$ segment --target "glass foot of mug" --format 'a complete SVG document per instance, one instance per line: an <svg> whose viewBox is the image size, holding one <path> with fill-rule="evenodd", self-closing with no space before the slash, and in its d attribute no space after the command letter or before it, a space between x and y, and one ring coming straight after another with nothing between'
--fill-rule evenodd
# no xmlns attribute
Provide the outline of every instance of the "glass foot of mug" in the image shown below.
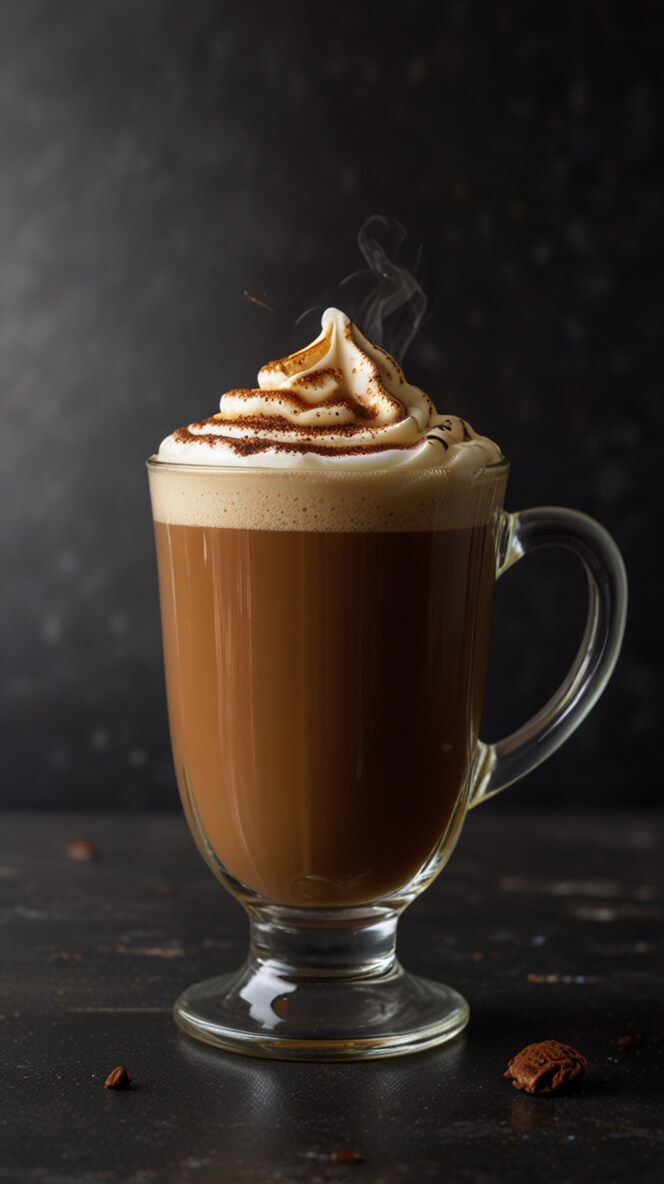
<svg viewBox="0 0 664 1184"><path fill-rule="evenodd" d="M219 1048L249 1055L282 1059L324 1061L378 1058L412 1053L450 1041L466 1027L470 1010L463 996L445 985L410 975L395 961L387 973L362 979L297 977L284 975L283 968L269 963L257 963L251 956L239 972L193 984L178 998L173 1011L178 1025L189 1035Z"/></svg>

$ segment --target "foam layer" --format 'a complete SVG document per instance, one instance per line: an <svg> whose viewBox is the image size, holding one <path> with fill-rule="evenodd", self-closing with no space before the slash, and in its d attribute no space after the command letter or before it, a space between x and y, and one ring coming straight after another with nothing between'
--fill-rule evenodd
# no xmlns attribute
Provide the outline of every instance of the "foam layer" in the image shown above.
<svg viewBox="0 0 664 1184"><path fill-rule="evenodd" d="M502 458L499 447L488 438L477 435L461 417L439 414L426 393L408 382L394 358L368 340L343 312L332 308L323 313L321 334L311 345L287 357L267 364L259 371L257 388L231 390L221 397L219 413L176 430L160 446L159 459L168 463L279 468L428 468L441 465L475 471Z"/></svg>
<svg viewBox="0 0 664 1184"><path fill-rule="evenodd" d="M445 468L356 471L345 469L281 470L229 469L167 464L153 456L148 464L154 520L165 523L216 528L287 531L357 532L362 531L413 531L437 529L460 529L488 523L502 502L508 466L505 461L474 472L463 469Z"/></svg>

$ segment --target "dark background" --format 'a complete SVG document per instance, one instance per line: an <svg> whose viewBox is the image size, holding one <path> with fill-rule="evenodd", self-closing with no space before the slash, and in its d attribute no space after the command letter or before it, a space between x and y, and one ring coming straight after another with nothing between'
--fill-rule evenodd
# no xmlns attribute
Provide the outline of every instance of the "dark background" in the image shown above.
<svg viewBox="0 0 664 1184"><path fill-rule="evenodd" d="M599 706L564 749L503 799L504 805L641 805L659 800L655 737L662 713L657 475L661 462L661 379L656 356L660 329L658 237L662 219L655 78L660 59L655 3L406 3L391 17L384 4L328 5L149 0L3 0L0 4L0 390L2 394L2 777L0 805L170 808L176 804L163 693L156 581L144 460L173 427L211 413L228 387L253 384L259 365L291 349L296 316L361 263L355 236L368 214L390 213L423 245L432 300L428 317L406 358L407 377L425 388L442 411L458 413L499 442L513 463L508 505L567 504L601 519L624 550L633 603L620 667ZM558 552L533 556L499 585L484 735L493 740L542 704L568 665L582 630L584 582L571 557ZM267 301L274 315L245 299L244 290Z"/></svg>

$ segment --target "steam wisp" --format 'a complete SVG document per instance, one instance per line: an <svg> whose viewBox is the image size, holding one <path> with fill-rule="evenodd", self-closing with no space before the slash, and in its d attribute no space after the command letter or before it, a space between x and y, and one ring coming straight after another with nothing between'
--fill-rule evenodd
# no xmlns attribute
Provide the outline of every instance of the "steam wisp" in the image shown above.
<svg viewBox="0 0 664 1184"><path fill-rule="evenodd" d="M346 277L337 287L326 293L296 321L296 344L301 345L310 339L312 323L319 321L322 310L332 306L340 307L370 340L384 349L401 362L426 315L427 298L421 282L422 266L422 247L411 244L404 228L396 219L383 215L372 215L363 224L358 234L358 244L367 266Z"/></svg>

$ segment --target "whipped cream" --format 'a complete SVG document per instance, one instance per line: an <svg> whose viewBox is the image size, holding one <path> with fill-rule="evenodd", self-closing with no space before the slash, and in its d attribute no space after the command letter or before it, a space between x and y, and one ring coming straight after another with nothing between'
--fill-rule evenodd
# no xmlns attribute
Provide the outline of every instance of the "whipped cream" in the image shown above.
<svg viewBox="0 0 664 1184"><path fill-rule="evenodd" d="M478 436L461 417L439 414L425 392L407 382L399 365L387 352L373 344L342 311L332 308L323 313L321 334L309 346L280 360L268 363L258 373L258 388L231 390L222 396L218 414L178 429L161 443L157 457L161 462L219 467L316 468L338 467L374 469L452 467L475 471L502 459L500 449L489 438Z"/></svg>

